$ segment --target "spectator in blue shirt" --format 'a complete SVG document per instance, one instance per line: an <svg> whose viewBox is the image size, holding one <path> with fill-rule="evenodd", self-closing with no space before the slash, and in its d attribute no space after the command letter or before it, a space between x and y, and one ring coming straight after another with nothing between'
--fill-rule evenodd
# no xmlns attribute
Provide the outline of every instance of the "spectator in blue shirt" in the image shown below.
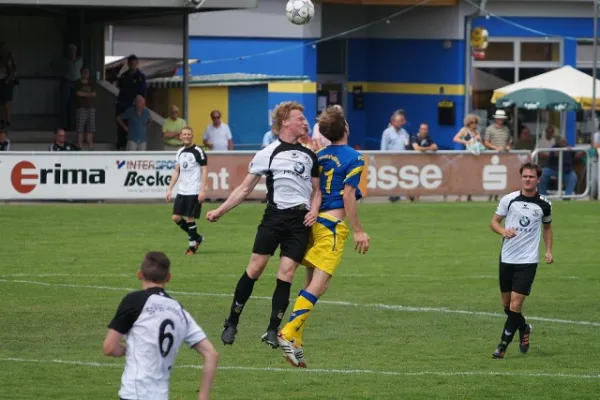
<svg viewBox="0 0 600 400"><path fill-rule="evenodd" d="M410 144L410 136L403 127L405 125L406 119L404 114L398 111L394 113L391 119L391 126L384 130L381 141L381 151L402 151L407 150L407 148Z"/></svg>
<svg viewBox="0 0 600 400"><path fill-rule="evenodd" d="M263 149L272 143L277 140L278 135L275 129L275 128L274 124L271 129L267 132L265 134L263 138L262 147Z"/></svg>
<svg viewBox="0 0 600 400"><path fill-rule="evenodd" d="M120 76L117 82L119 92L115 109L115 115L118 116L122 114L129 108L133 106L137 95L147 97L147 88L146 77L138 68L138 57L132 54L128 58L128 65L129 69ZM124 150L128 139L127 132L121 124L117 124L117 150Z"/></svg>
<svg viewBox="0 0 600 400"><path fill-rule="evenodd" d="M129 108L123 113L117 116L117 122L127 134L126 151L146 151L147 147L147 132L149 124L152 122L150 111L145 106L145 100L143 96L138 95L135 100L135 106ZM127 124L123 123L126 119Z"/></svg>

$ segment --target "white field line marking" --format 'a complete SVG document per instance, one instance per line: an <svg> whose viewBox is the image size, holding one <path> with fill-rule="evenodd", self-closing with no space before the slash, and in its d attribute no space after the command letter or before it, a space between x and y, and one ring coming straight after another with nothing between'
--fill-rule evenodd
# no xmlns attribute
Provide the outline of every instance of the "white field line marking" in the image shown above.
<svg viewBox="0 0 600 400"><path fill-rule="evenodd" d="M505 318L505 314L478 311L456 310L450 309L443 307L419 307L374 303L360 303L343 301L319 300L319 304L333 305L350 307L373 308L382 310L412 312L429 312L449 314L455 314L492 317L500 317ZM123 287L88 285L69 284L44 282L23 280L14 280L0 279L0 282L26 284L50 287L58 287L122 291L134 291L139 289ZM526 316L528 320L573 325L582 325L587 326L600 327L600 322L581 321L530 316ZM218 293L194 292L168 290L168 293L189 296L231 298L232 294ZM261 296L252 296L253 299L267 300L271 301L271 297Z"/></svg>
<svg viewBox="0 0 600 400"><path fill-rule="evenodd" d="M459 377L470 376L502 376L536 378L545 378L590 379L600 379L600 374L577 374L555 373L504 372L488 371L456 371L452 372L440 371L417 371L413 372L349 369L308 369L265 367L225 366L219 366L218 370L248 371L271 372L336 374L351 375L370 375L393 376L404 376L408 377L421 376ZM15 358L0 358L0 362L51 364L56 364L82 366L101 368L123 368L123 364L111 363L62 360L46 360ZM175 365L175 368L182 369L202 369L202 365Z"/></svg>
<svg viewBox="0 0 600 400"><path fill-rule="evenodd" d="M367 278L414 278L437 281L442 280L488 279L498 279L498 275L477 275L455 276L439 276L408 274L400 275L378 274L358 274L350 273L346 274L342 273L336 276L337 278L341 277L354 278L358 277ZM112 274L112 273L105 274L51 273L40 273L36 274L24 273L17 273L13 274L0 274L0 278L22 278L67 277L112 278L132 278L136 276L131 273ZM177 274L177 277L185 278L188 277L212 277L239 278L240 274L220 274L207 272L200 274ZM570 280L582 280L586 278L576 276L551 276L544 279L561 280L567 279ZM275 277L277 274L264 274L264 276Z"/></svg>

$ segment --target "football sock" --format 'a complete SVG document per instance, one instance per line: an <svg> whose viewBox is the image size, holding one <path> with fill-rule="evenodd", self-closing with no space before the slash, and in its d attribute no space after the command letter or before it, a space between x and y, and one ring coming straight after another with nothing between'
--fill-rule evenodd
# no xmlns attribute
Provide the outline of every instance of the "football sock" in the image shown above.
<svg viewBox="0 0 600 400"><path fill-rule="evenodd" d="M506 345L510 344L514 337L515 333L519 326L522 315L521 313L514 312L509 310L508 316L504 326L504 329L501 337L501 341L506 343Z"/></svg>
<svg viewBox="0 0 600 400"><path fill-rule="evenodd" d="M521 331L525 330L527 328L527 324L525 319L522 313L517 313L519 318L519 320L518 329Z"/></svg>
<svg viewBox="0 0 600 400"><path fill-rule="evenodd" d="M239 318L247 301L250 297L252 293L254 285L257 280L250 278L246 272L244 273L237 283L236 288L234 294L234 299L231 306L230 313L228 320L230 324L237 325L239 322Z"/></svg>
<svg viewBox="0 0 600 400"><path fill-rule="evenodd" d="M272 309L270 321L267 330L278 330L283 316L289 305L289 301L291 288L291 283L287 282L277 279L276 283L276 287L273 294L272 299Z"/></svg>
<svg viewBox="0 0 600 400"><path fill-rule="evenodd" d="M200 235L197 232L197 227L196 222L192 222L188 224L188 234L189 236L190 246L194 246L196 242L201 243L202 239Z"/></svg>
<svg viewBox="0 0 600 400"><path fill-rule="evenodd" d="M503 309L505 310L504 311L507 316L509 315L510 309L511 308L507 307Z"/></svg>
<svg viewBox="0 0 600 400"><path fill-rule="evenodd" d="M312 311L318 299L317 297L305 290L301 290L294 305L293 311L287 323L281 331L282 336L287 340L296 339L296 346L301 346L302 340L302 335L306 319Z"/></svg>
<svg viewBox="0 0 600 400"><path fill-rule="evenodd" d="M187 222L183 219L182 219L179 221L175 223L185 232L188 233L188 226Z"/></svg>

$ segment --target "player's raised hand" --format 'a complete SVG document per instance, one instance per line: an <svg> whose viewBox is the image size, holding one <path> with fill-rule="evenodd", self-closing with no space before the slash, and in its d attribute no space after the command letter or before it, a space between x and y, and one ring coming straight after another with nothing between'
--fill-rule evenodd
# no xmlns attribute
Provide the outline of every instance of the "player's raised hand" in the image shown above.
<svg viewBox="0 0 600 400"><path fill-rule="evenodd" d="M316 223L318 214L317 212L310 211L312 212L308 212L305 216L304 221L305 226L310 227L315 223Z"/></svg>
<svg viewBox="0 0 600 400"><path fill-rule="evenodd" d="M552 264L554 260L553 258L553 254L550 252L546 252L545 255L545 260L547 264Z"/></svg>
<svg viewBox="0 0 600 400"><path fill-rule="evenodd" d="M355 251L356 250L357 250L359 254L366 254L369 248L369 241L370 239L368 235L364 232L354 232Z"/></svg>
<svg viewBox="0 0 600 400"><path fill-rule="evenodd" d="M216 209L214 210L208 211L206 214L206 219L210 222L217 222L220 218L222 216L218 209Z"/></svg>
<svg viewBox="0 0 600 400"><path fill-rule="evenodd" d="M507 239L508 239L512 238L516 236L516 231L512 228L508 228L510 229L505 229L502 236Z"/></svg>
<svg viewBox="0 0 600 400"><path fill-rule="evenodd" d="M171 201L172 197L171 191L169 189L166 194L166 198L167 202Z"/></svg>

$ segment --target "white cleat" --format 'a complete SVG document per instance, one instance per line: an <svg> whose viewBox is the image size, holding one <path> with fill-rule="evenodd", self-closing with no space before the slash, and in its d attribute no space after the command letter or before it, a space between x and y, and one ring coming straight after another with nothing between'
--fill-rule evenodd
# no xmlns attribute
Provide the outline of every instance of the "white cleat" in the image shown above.
<svg viewBox="0 0 600 400"><path fill-rule="evenodd" d="M299 367L299 361L296 356L296 348L293 342L287 340L283 338L281 334L278 334L278 340L279 346L282 350L284 354L284 358L294 367ZM303 352L301 353L302 357L303 357Z"/></svg>
<svg viewBox="0 0 600 400"><path fill-rule="evenodd" d="M298 362L298 367L303 368L307 368L307 366L306 362L304 358L303 348L301 347L295 347L294 345L294 352L296 359Z"/></svg>

